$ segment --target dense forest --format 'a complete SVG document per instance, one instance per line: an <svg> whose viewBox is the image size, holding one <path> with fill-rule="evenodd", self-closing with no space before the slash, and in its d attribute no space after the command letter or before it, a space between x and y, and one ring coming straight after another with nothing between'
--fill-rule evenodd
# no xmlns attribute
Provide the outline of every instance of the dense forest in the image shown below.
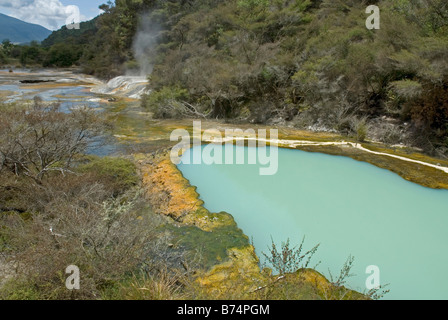
<svg viewBox="0 0 448 320"><path fill-rule="evenodd" d="M360 140L371 139L390 144L403 144L416 146L434 155L444 157L448 150L448 4L442 0L367 1L363 0L235 0L231 1L209 0L174 1L144 0L119 0L100 6L104 13L90 22L82 23L80 31L64 28L55 32L39 46L35 44L23 47L6 49L0 57L4 63L9 55L20 59L21 63L35 62L47 66L65 67L77 64L86 73L105 79L142 70L149 75L152 94L144 97L141 104L160 118L204 117L259 123L290 125L300 128L338 132L354 136ZM370 3L381 8L381 29L368 30L364 24L368 15L364 11Z"/></svg>

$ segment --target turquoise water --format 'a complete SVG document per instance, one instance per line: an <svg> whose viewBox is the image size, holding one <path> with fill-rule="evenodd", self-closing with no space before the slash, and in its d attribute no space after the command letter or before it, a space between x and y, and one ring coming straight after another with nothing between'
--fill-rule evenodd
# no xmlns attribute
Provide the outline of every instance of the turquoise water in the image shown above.
<svg viewBox="0 0 448 320"><path fill-rule="evenodd" d="M348 286L361 292L367 291L365 283L368 276L365 269L372 264L379 267L381 285L389 284L387 288L391 290L383 299L448 299L448 191L429 189L407 181L395 174L372 165L347 158L279 148L278 173L272 176L259 176L259 165L207 165L179 164L179 168L192 185L197 186L197 190L207 209L213 212L225 211L231 213L242 230L253 240L258 256L262 257L262 252L268 252L272 237L277 244L290 238L293 244L299 244L305 235L305 249L310 249L317 244L321 244L311 263L311 268L321 261L316 269L328 277L330 272L336 276L350 254L355 258L353 272L355 276L349 279ZM192 152L187 150L183 158L189 158Z"/></svg>

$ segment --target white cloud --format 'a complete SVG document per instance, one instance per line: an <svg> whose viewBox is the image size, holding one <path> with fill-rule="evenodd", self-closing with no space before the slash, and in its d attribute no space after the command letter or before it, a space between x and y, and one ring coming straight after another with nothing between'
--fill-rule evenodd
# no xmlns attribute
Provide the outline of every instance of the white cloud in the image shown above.
<svg viewBox="0 0 448 320"><path fill-rule="evenodd" d="M1 7L12 8L16 8L14 9L20 8L24 6L27 6L34 2L34 0L12 0L14 1L8 0L0 0L0 5Z"/></svg>
<svg viewBox="0 0 448 320"><path fill-rule="evenodd" d="M21 20L31 23L39 24L51 30L55 30L66 24L74 22L78 22L86 20L86 17L80 14L78 6L72 5L65 6L58 0L0 0L0 7L8 8L10 12L10 15Z"/></svg>

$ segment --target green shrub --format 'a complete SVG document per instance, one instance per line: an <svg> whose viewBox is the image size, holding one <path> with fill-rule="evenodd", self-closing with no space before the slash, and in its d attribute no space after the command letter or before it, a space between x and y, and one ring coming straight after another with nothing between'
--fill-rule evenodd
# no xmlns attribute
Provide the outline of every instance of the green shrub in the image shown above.
<svg viewBox="0 0 448 320"><path fill-rule="evenodd" d="M140 66L138 62L139 61L133 60L129 60L131 61L126 62L124 68L128 71L134 72L138 72L140 70Z"/></svg>
<svg viewBox="0 0 448 320"><path fill-rule="evenodd" d="M3 51L0 50L0 64L7 64L8 62L8 60L6 56L3 52Z"/></svg>
<svg viewBox="0 0 448 320"><path fill-rule="evenodd" d="M182 115L182 113L184 106L179 103L183 100L188 100L189 95L187 90L174 85L173 87L163 87L162 89L153 92L148 95L144 96L142 100L142 106L153 112L155 118L176 118Z"/></svg>
<svg viewBox="0 0 448 320"><path fill-rule="evenodd" d="M398 97L398 98L402 99L406 101L419 97L422 92L422 84L417 81L407 79L405 80L395 81L391 83L391 87L394 92Z"/></svg>
<svg viewBox="0 0 448 320"><path fill-rule="evenodd" d="M276 272L281 275L288 273L293 273L299 270L308 268L312 258L319 248L320 244L316 245L311 249L306 252L304 248L305 236L302 241L298 247L291 247L289 237L286 242L281 242L281 249L279 250L276 245L273 239L271 239L271 246L268 253L262 252L268 264L273 267Z"/></svg>
<svg viewBox="0 0 448 320"><path fill-rule="evenodd" d="M102 158L96 157L91 157L89 162L78 167L79 172L92 174L94 178L95 178L100 182L111 189L114 195L117 195L138 184L139 178L134 164L130 161L126 159L120 158L106 157Z"/></svg>
<svg viewBox="0 0 448 320"><path fill-rule="evenodd" d="M75 45L67 45L63 43L59 43L52 46L47 55L43 63L44 67L54 66L59 67L70 67L78 62L82 54L82 47Z"/></svg>
<svg viewBox="0 0 448 320"><path fill-rule="evenodd" d="M43 298L39 291L34 284L30 280L26 280L18 278L12 278L5 283L2 287L0 291L0 300L42 300Z"/></svg>
<svg viewBox="0 0 448 320"><path fill-rule="evenodd" d="M356 129L357 139L358 141L363 142L364 142L367 137L368 129L367 125L365 121L363 121L359 123Z"/></svg>

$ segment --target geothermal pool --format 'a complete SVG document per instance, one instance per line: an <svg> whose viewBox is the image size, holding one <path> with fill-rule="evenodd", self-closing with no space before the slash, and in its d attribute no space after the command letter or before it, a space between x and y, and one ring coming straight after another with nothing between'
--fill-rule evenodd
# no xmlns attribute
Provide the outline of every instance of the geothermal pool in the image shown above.
<svg viewBox="0 0 448 320"><path fill-rule="evenodd" d="M383 299L448 299L448 278L446 274L448 263L448 190L433 190L407 181L392 172L350 158L279 148L278 161L278 172L272 176L259 176L259 165L229 165L179 164L179 168L192 185L197 186L197 190L207 209L213 212L225 211L232 214L239 226L253 241L258 256L263 260L262 252L268 252L272 237L277 245L289 238L292 244L299 245L304 236L307 250L320 243L320 247L311 262L310 268L321 262L316 269L328 277L330 270L333 275L337 275L350 254L355 258L352 271L355 275L348 280L347 287L362 292L366 292L367 268L374 265L379 268L381 285L389 284L387 289L391 290ZM182 156L188 160L193 152L200 152L200 146L189 150ZM235 146L234 154L240 148L247 153L249 148Z"/></svg>

